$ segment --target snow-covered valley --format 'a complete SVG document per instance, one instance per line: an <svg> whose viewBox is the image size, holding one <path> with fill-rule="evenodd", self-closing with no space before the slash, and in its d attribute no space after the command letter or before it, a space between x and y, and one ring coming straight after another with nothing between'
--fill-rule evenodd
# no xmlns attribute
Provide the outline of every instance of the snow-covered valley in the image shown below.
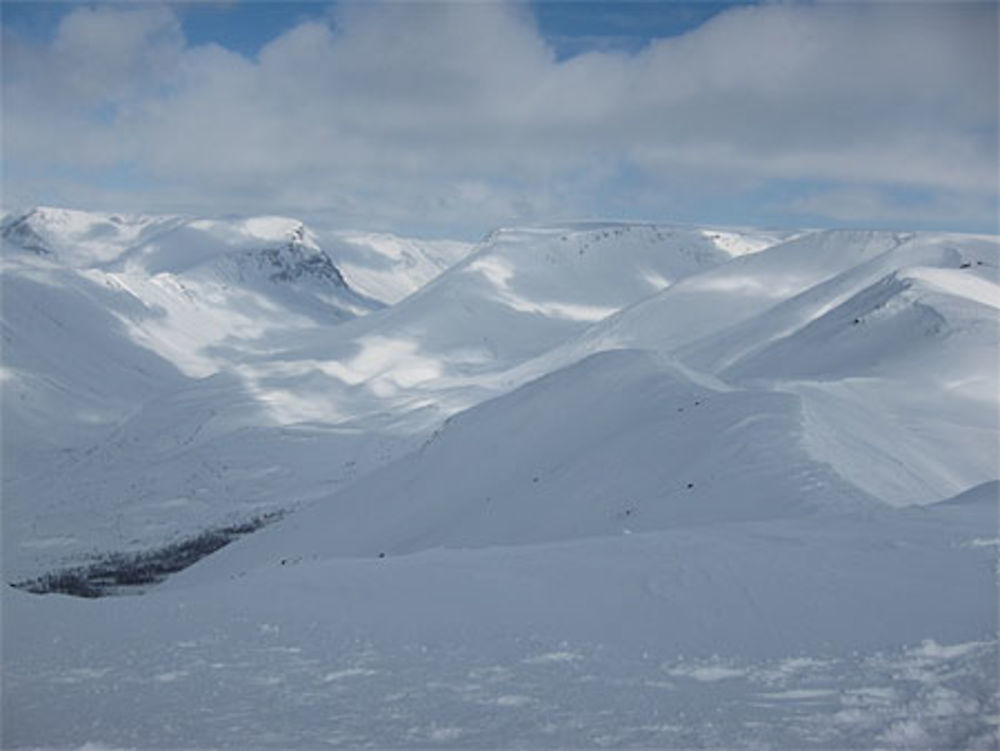
<svg viewBox="0 0 1000 751"><path fill-rule="evenodd" d="M282 217L210 220L178 216L122 216L43 208L2 219L3 573L8 586L122 554L138 554L265 517L271 521L138 595L89 599L3 588L3 747L498 747L997 748L1000 711L997 674L1000 241L996 237L924 232L769 230L602 223L495 230L476 245L314 229Z"/></svg>

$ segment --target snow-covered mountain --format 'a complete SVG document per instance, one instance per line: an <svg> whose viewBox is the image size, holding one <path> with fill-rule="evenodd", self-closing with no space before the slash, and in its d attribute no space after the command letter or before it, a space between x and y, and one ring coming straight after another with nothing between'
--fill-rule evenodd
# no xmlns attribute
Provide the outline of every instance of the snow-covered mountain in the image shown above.
<svg viewBox="0 0 1000 751"><path fill-rule="evenodd" d="M999 238L941 233L753 230L600 223L495 230L476 246L360 233L316 232L294 220L116 216L41 209L3 219L4 571L9 583L116 554L172 549L197 535L282 510L284 518L204 558L139 597L82 601L7 591L5 615L5 741L12 744L241 745L529 746L995 747L997 588Z"/></svg>
<svg viewBox="0 0 1000 751"><path fill-rule="evenodd" d="M390 234L350 231L320 233L323 245L336 254L339 267L352 287L373 298L387 304L394 304L416 291L469 253L472 246L468 243L449 240L418 240Z"/></svg>
<svg viewBox="0 0 1000 751"><path fill-rule="evenodd" d="M42 454L7 476L9 506L31 505L32 515L9 514L8 528L37 523L38 498L44 498L54 549L66 554L93 546L152 545L168 529L188 532L250 510L291 505L329 493L375 466L418 446L448 415L508 390L526 378L509 370L586 330L596 321L688 275L728 261L732 253L757 249L773 241L773 232L729 232L605 224L546 229L497 231L446 273L397 304L351 320L341 313L358 299L336 276L286 278L280 255L291 256L296 232L316 251L316 237L291 220L264 218L233 223L170 219L167 232L104 254L96 268L73 269L10 249L6 284L15 291L42 270L60 281L44 288L57 299L29 296L10 312L65 309L63 298L71 288L74 302L118 321L75 330L84 313L74 312L58 331L77 344L111 328L114 340L82 349L51 335L26 336L43 316L26 312L7 359L13 425L17 436L9 457L42 446ZM29 340L44 344L48 377L75 405L88 404L87 411L51 440L54 413L75 414L52 398L17 363ZM323 318L316 286L324 285L342 308ZM150 373L132 391L106 390L120 380L129 383ZM45 567L50 547L31 568Z"/></svg>

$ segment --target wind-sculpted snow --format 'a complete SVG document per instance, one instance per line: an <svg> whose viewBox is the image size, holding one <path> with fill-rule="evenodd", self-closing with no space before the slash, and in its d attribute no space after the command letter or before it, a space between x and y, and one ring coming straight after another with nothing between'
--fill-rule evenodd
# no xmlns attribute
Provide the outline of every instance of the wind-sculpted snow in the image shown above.
<svg viewBox="0 0 1000 751"><path fill-rule="evenodd" d="M100 561L148 563L210 533L285 511L280 521L216 551L140 595L90 601L4 589L3 746L318 747L997 748L998 342L998 238L940 233L752 230L602 223L494 230L478 246L309 227L290 218L211 219L127 216L40 209L3 219L3 549L5 580L44 582L65 571L107 573Z"/></svg>

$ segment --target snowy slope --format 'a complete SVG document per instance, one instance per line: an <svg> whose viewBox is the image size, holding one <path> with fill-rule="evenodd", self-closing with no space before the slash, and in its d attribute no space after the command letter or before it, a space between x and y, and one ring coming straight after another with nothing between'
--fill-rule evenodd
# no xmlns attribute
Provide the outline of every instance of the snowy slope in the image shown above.
<svg viewBox="0 0 1000 751"><path fill-rule="evenodd" d="M996 283L1000 248L996 238L942 234L857 233L836 231L806 234L693 277L602 322L521 371L534 374L612 346L653 348L705 383L793 392L804 400L805 443L818 460L830 463L859 487L891 504L928 503L996 477L1000 383L997 353Z"/></svg>
<svg viewBox="0 0 1000 751"><path fill-rule="evenodd" d="M997 352L1000 288L997 284L996 246L970 244L960 256L952 244L934 265L908 265L931 261L921 250L895 259L895 270L865 287L858 274L831 299L827 290L790 303L781 315L812 305L815 317L801 316L798 327L775 327L776 315L754 321L760 342L719 372L729 382L755 381L804 396L813 452L869 492L894 504L927 503L996 477L999 448L997 429L999 384ZM726 342L703 343L701 352L727 350ZM749 326L741 331L743 343L754 342ZM840 300L842 293L858 289L850 298Z"/></svg>
<svg viewBox="0 0 1000 751"><path fill-rule="evenodd" d="M997 748L997 660L998 239L951 234L830 231L783 232L602 223L497 230L474 249L359 233L317 233L287 219L220 220L96 216L48 211L4 223L4 570L8 582L85 560L90 553L145 550L279 508L292 513L137 596L88 601L4 589L4 746L462 747Z"/></svg>
<svg viewBox="0 0 1000 751"><path fill-rule="evenodd" d="M994 599L996 548L982 543L995 514L996 484L960 504L831 523L829 519L704 526L525 547L430 551L401 557L286 561L219 584L95 601L9 592L5 597L4 744L11 746L239 747L248 748L386 747L859 748L993 749L996 744L996 611Z"/></svg>
<svg viewBox="0 0 1000 751"><path fill-rule="evenodd" d="M608 224L496 231L471 255L423 289L388 309L331 327L362 304L313 234L292 220L268 217L228 222L189 219L117 252L97 268L68 270L30 253L4 282L12 289L41 274L51 280L45 293L62 296L67 286L79 290L96 312L75 311L49 333L25 337L42 317L30 312L40 295L10 293L11 338L5 359L7 399L8 456L33 455L5 479L15 510L21 498L48 498L40 513L8 515L8 528L30 529L64 555L94 538L101 545L143 544L234 512L319 498L419 444L444 418L593 354L622 346L656 349L674 361L674 375L717 391L747 381L737 367L781 369L754 374L755 388L793 395L787 418L814 459L831 464L857 488L892 503L929 502L994 476L996 370L989 321L980 315L972 333L944 334L924 344L928 359L947 350L945 363L909 363L905 357L922 338L852 323L861 313L853 297L889 279L935 274L938 267L979 281L973 302L988 298L997 245L991 238L863 232L776 233ZM863 367L864 353L843 351L829 341L829 321L891 368L876 379ZM58 456L59 472L51 473L50 425L57 411L61 418L84 413L58 432L60 442L86 449ZM917 368L934 392L899 387ZM286 432L299 424L308 450L291 449ZM57 245L65 254L85 222L73 212L75 233ZM73 326L111 311L116 324ZM100 514L69 514L77 497ZM34 214L28 217L41 233L59 236ZM46 311L69 309L62 299L45 302ZM89 341L95 331L116 333L107 341ZM793 373L794 362L814 364L808 373ZM868 414L878 414L877 430L864 426ZM38 516L47 517L49 532L38 532ZM594 398L583 388L578 403ZM36 360L21 360L39 346ZM806 351L796 359L786 347Z"/></svg>
<svg viewBox="0 0 1000 751"><path fill-rule="evenodd" d="M274 217L222 221L174 217L133 217L41 208L20 216L6 215L3 226L3 422L5 565L16 572L26 557L33 569L88 549L142 545L265 507L288 505L287 473L301 475L296 498L311 496L332 482L345 482L394 445L394 438L307 426L298 432L309 438L287 440L265 407L268 398L243 379L239 364L252 354L282 348L289 337L307 330L326 331L344 321L383 307L350 287L334 261L309 230L296 220ZM331 480L328 456L346 442L351 446ZM260 466L261 456L282 457L280 472L266 472L279 461Z"/></svg>
<svg viewBox="0 0 1000 751"><path fill-rule="evenodd" d="M120 287L96 283L74 271L47 265L6 265L2 278L4 405L4 418L17 426L17 439L4 450L15 451L37 439L52 439L55 445L74 445L135 411L149 395L176 387L185 377L174 365L128 336L129 324L151 318L156 313Z"/></svg>
<svg viewBox="0 0 1000 751"><path fill-rule="evenodd" d="M9 244L29 251L38 255L56 258L66 266L84 268L112 261L118 258L130 247L156 237L166 231L183 226L185 218L177 216L152 216L99 213L48 207L38 207L23 214L6 214L0 226L0 235Z"/></svg>
<svg viewBox="0 0 1000 751"><path fill-rule="evenodd" d="M328 256L288 221L248 221L224 238L218 226L175 218L124 218L41 208L6 223L3 233L4 375L11 397L5 404L15 425L34 428L35 435L20 434L19 445L57 433L64 447L125 418L146 400L179 387L187 377L203 377L227 367L229 362L210 353L213 346L256 347L261 335L299 329L312 320L328 324L381 307L350 290Z"/></svg>
<svg viewBox="0 0 1000 751"><path fill-rule="evenodd" d="M598 225L497 232L461 264L396 306L345 323L345 316L379 306L353 292L317 236L291 219L263 217L244 220L176 220L130 245L123 241L85 268L66 268L59 256L40 258L11 244L4 284L17 286L40 274L56 296L68 288L83 290L89 305L116 319L114 326L73 327L84 315L67 316L68 337L82 344L96 331L110 330L115 336L72 350L47 334L32 334L37 321L29 294L9 315L19 317L5 363L10 390L31 409L8 402L12 456L30 451L35 456L6 474L8 540L31 536L30 548L8 543L7 565L17 571L36 571L52 558L70 557L90 548L133 548L273 506L288 507L330 492L418 444L448 415L513 387L503 372L675 279L727 261L733 252L753 250L770 241L770 233L705 231L650 226ZM89 423L81 418L50 442L51 426L73 413L40 391L38 374L55 381L74 409L95 402L87 413L102 415ZM56 374L17 365L29 340L44 351ZM159 369L170 375L152 383L129 390L126 375ZM83 215L74 213L76 232L53 244L65 255L85 232ZM42 221L46 211L28 216L41 234L59 235ZM45 307L61 319L66 303L52 300ZM111 220L97 215L91 223L102 227Z"/></svg>
<svg viewBox="0 0 1000 751"><path fill-rule="evenodd" d="M419 240L401 237L387 233L374 233L351 231L336 231L320 233L320 241L336 255L340 268L351 287L386 304L394 304L416 291L466 256L475 247L469 243L446 240Z"/></svg>
<svg viewBox="0 0 1000 751"><path fill-rule="evenodd" d="M889 274L795 331L741 358L721 372L732 378L808 378L827 380L852 376L898 375L904 372L915 378L925 377L947 380L966 375L971 384L985 379L996 344L996 312L1000 305L1000 284L956 268L914 267ZM937 358L943 359L936 367L928 367Z"/></svg>
<svg viewBox="0 0 1000 751"><path fill-rule="evenodd" d="M609 339L619 337L633 344L665 350L672 350L721 331L742 321L764 312L776 305L860 264L870 260L905 243L912 236L886 232L830 230L803 233L756 253L736 257L729 263L687 280L631 308L595 331L594 335Z"/></svg>
<svg viewBox="0 0 1000 751"><path fill-rule="evenodd" d="M780 393L708 390L640 351L604 352L453 417L419 451L362 480L341 495L232 546L188 571L191 577L224 576L283 558L396 555L437 547L511 546L672 528L865 509L876 503L807 455L801 445L801 418L796 397Z"/></svg>
<svg viewBox="0 0 1000 751"><path fill-rule="evenodd" d="M645 225L598 224L492 232L473 253L417 292L393 306L339 328L334 336L303 334L278 355L264 354L253 364L270 384L284 377L300 378L289 362L295 360L310 364L310 377L327 380L326 393L336 394L345 386L362 386L360 397L324 400L328 412L355 417L370 416L373 411L405 411L416 406L433 406L445 416L512 387L497 376L587 330L591 325L683 278L727 262L731 256L702 231ZM748 244L756 237L747 232Z"/></svg>
<svg viewBox="0 0 1000 751"><path fill-rule="evenodd" d="M476 251L414 295L384 312L343 329L357 342L374 334L401 342L413 342L424 356L441 364L439 371L449 375L488 370L517 363L544 351L619 310L687 276L724 263L731 257L700 231L642 225L597 224L550 228L498 230L488 236Z"/></svg>
<svg viewBox="0 0 1000 751"><path fill-rule="evenodd" d="M791 334L881 279L901 270L919 266L958 269L968 262L968 277L992 267L982 265L996 256L996 241L965 236L933 235L917 235L902 243L811 285L803 291L786 297L760 314L739 322L734 322L719 333L701 338L692 344L677 350L686 362L702 371L718 372L778 338ZM762 280L770 276L770 269L761 267ZM785 265L785 258L776 259L776 265Z"/></svg>

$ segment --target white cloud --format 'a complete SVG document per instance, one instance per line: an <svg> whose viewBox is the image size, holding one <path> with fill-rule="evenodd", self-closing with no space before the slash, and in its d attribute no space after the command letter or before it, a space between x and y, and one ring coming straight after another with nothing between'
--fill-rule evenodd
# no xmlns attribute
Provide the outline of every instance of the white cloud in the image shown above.
<svg viewBox="0 0 1000 751"><path fill-rule="evenodd" d="M894 221L902 223L918 214L927 222L945 222L964 219L971 220L988 213L996 211L996 204L986 198L959 193L941 192L929 197L924 196L914 197L893 195L890 191L874 188L861 187L828 190L796 198L783 207L790 212L803 215L827 217L850 222Z"/></svg>
<svg viewBox="0 0 1000 751"><path fill-rule="evenodd" d="M10 196L74 190L65 172L127 163L148 185L132 196L152 208L185 204L210 210L325 212L353 224L485 226L561 213L598 211L602 190L651 205L643 191L661 180L688 182L705 194L744 185L748 196L772 180L853 183L858 188L911 187L992 196L997 188L996 6L990 4L766 5L730 9L685 35L656 41L638 54L591 52L560 62L541 37L525 5L392 3L341 5L332 23L308 21L280 35L251 60L216 46L190 47L172 10L155 6L75 8L65 16L53 42L40 46L4 39L4 191Z"/></svg>

